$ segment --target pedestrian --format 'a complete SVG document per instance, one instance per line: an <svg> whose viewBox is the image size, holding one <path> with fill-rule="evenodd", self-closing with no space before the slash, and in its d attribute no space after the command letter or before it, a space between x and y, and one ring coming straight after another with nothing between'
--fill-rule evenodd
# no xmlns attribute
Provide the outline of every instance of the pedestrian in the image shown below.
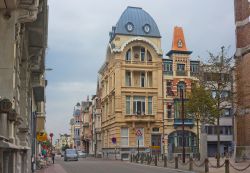
<svg viewBox="0 0 250 173"><path fill-rule="evenodd" d="M54 165L55 153L53 150L51 154L52 156L52 161Z"/></svg>

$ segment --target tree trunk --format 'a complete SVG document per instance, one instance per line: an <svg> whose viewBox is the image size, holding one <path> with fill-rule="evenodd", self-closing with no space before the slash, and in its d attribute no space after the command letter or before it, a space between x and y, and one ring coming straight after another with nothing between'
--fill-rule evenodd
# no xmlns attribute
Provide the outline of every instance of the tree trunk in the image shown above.
<svg viewBox="0 0 250 173"><path fill-rule="evenodd" d="M200 148L199 150L200 146L199 148L200 143L199 140L200 142L199 137L200 137L199 133L200 135L199 130L199 119L196 119L197 133L197 157L199 161L200 159Z"/></svg>
<svg viewBox="0 0 250 173"><path fill-rule="evenodd" d="M220 165L220 117L221 116L217 117L217 153L216 157L217 161L217 167L221 166Z"/></svg>

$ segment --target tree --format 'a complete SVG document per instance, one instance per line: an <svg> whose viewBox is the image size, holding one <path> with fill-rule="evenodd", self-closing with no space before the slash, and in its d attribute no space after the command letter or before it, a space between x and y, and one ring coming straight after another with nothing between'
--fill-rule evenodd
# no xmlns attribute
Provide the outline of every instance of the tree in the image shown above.
<svg viewBox="0 0 250 173"><path fill-rule="evenodd" d="M202 78L200 79L201 83L206 89L210 89L212 92L214 100L216 104L216 112L217 112L215 116L216 120L217 145L217 166L221 165L220 164L220 119L223 114L223 111L225 111L225 108L231 107L231 102L230 100L232 99L231 94L227 91L231 91L231 81L232 83L230 72L232 65L233 58L227 56L227 50L225 53L224 49L224 45L222 48L221 46L221 51L219 54L215 55L213 53L209 52L209 59L207 64L203 65L202 66L201 71L202 75L201 76Z"/></svg>
<svg viewBox="0 0 250 173"><path fill-rule="evenodd" d="M206 90L204 86L200 85L201 86L197 86L195 85L192 89L191 93L188 96L188 101L186 104L186 112L188 116L188 117L192 118L196 121L197 133L197 150L198 158L200 158L200 150L199 146L200 142L199 135L200 137L199 122L201 122L201 132L204 133L205 133L205 124L212 124L214 121L214 117L217 113L216 108L215 110L216 103L214 99L212 97L211 92L210 90Z"/></svg>

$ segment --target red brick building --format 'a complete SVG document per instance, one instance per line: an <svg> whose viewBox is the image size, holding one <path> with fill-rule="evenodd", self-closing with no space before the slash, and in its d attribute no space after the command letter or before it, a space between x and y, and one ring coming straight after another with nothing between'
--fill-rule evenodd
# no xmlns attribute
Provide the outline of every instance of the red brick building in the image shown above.
<svg viewBox="0 0 250 173"><path fill-rule="evenodd" d="M250 20L249 16L250 12L250 7L249 9L250 4L249 0L235 0L235 14L236 36L236 51L235 55L236 63L236 80L237 88L236 86L237 94L236 120L236 140L237 150L236 154L241 157L244 156L250 158L250 124L250 74ZM249 151L247 152L241 152L243 151Z"/></svg>

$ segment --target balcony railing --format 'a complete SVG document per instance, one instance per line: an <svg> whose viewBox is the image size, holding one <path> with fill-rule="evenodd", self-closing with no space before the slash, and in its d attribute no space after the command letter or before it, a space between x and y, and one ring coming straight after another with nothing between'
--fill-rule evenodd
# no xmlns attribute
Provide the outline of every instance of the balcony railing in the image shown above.
<svg viewBox="0 0 250 173"><path fill-rule="evenodd" d="M197 72L190 72L190 75L193 76L198 76L200 74Z"/></svg>
<svg viewBox="0 0 250 173"><path fill-rule="evenodd" d="M125 61L126 64L136 64L147 65L151 65L154 63L151 61L138 61L140 60L136 61L131 61L133 60L129 61Z"/></svg>
<svg viewBox="0 0 250 173"><path fill-rule="evenodd" d="M185 118L184 121L184 126L188 126L193 127L194 125L194 120L193 119L189 119ZM182 126L182 122L183 123L182 119L178 119L180 118L176 119L178 118L174 119L174 127L177 128L178 126Z"/></svg>
<svg viewBox="0 0 250 173"><path fill-rule="evenodd" d="M178 71L177 69L176 74L178 76L187 76L187 71Z"/></svg>
<svg viewBox="0 0 250 173"><path fill-rule="evenodd" d="M173 75L173 71L164 71L164 75L168 75L172 76Z"/></svg>

